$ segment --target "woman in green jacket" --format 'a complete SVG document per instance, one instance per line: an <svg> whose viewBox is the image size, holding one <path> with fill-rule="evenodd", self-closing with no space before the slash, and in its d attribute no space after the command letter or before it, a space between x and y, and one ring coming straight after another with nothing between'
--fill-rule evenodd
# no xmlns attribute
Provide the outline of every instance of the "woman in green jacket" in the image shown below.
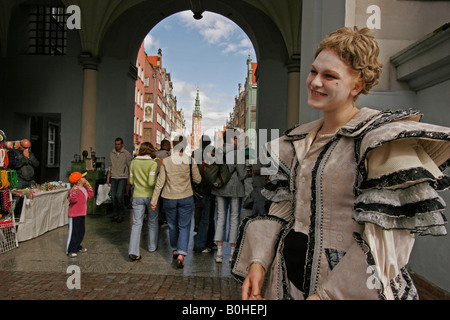
<svg viewBox="0 0 450 320"><path fill-rule="evenodd" d="M148 210L148 250L151 252L156 251L158 239L158 206L153 211L150 204L156 180L156 174L158 166L157 162L151 158L156 151L151 143L145 142L140 145L138 156L131 162L130 169L130 182L134 187L132 204L133 208L133 223L130 237L129 248L129 258L134 261L142 259L139 251L142 226L146 209Z"/></svg>

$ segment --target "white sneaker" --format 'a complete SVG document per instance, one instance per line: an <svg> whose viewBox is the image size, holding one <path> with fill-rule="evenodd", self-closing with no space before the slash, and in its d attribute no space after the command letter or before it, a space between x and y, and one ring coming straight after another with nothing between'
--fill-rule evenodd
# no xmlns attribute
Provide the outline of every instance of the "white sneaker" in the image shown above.
<svg viewBox="0 0 450 320"><path fill-rule="evenodd" d="M211 252L211 248L208 247L206 248L200 252L204 253L210 253Z"/></svg>
<svg viewBox="0 0 450 320"><path fill-rule="evenodd" d="M216 263L222 263L223 261L223 256L222 255L218 255L215 260Z"/></svg>

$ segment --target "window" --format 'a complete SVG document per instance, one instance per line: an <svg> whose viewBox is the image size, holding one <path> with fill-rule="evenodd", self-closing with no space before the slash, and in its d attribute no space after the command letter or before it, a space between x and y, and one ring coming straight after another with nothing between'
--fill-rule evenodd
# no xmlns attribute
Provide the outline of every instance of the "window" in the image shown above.
<svg viewBox="0 0 450 320"><path fill-rule="evenodd" d="M163 104L161 99L158 95L157 97L157 103L160 108L164 107L163 106Z"/></svg>
<svg viewBox="0 0 450 320"><path fill-rule="evenodd" d="M38 6L31 9L29 24L29 54L52 55L66 55L67 39L67 29L66 27L67 15L64 7L54 7Z"/></svg>
<svg viewBox="0 0 450 320"><path fill-rule="evenodd" d="M156 142L157 144L161 144L161 139L162 141L161 134L161 133L158 129L157 131L157 135L156 139L157 137Z"/></svg>
<svg viewBox="0 0 450 320"><path fill-rule="evenodd" d="M149 85L149 77L145 77L144 82L144 84L147 88Z"/></svg>
<svg viewBox="0 0 450 320"><path fill-rule="evenodd" d="M49 125L48 130L48 147L47 162L47 166L52 166L56 165L56 139L57 127L53 125Z"/></svg>

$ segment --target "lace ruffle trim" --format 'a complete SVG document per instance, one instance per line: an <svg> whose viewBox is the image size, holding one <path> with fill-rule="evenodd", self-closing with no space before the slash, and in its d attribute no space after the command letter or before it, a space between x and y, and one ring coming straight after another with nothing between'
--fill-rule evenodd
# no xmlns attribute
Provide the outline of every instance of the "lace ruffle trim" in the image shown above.
<svg viewBox="0 0 450 320"><path fill-rule="evenodd" d="M360 190L372 189L391 188L406 188L414 184L421 183L427 181L431 183L434 188L438 191L443 191L450 188L450 179L447 175L443 175L437 178L432 175L429 171L423 168L419 167L420 168L413 168L396 172L374 179L367 179L362 182L358 188Z"/></svg>
<svg viewBox="0 0 450 320"><path fill-rule="evenodd" d="M372 223L386 230L397 229L409 230L414 233L422 235L443 235L447 234L445 226L446 222L446 218L443 214L446 204L429 182L422 182L404 189L369 189L362 192L355 201L355 212L353 216L354 220L361 223Z"/></svg>

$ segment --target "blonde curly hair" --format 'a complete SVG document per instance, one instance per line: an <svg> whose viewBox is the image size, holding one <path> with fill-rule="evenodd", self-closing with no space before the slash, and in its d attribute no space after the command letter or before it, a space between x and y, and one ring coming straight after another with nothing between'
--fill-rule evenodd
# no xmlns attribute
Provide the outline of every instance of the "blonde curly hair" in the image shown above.
<svg viewBox="0 0 450 320"><path fill-rule="evenodd" d="M355 71L359 72L361 77L364 81L364 86L360 93L364 94L368 94L372 88L378 84L383 65L378 59L380 50L377 42L368 27L359 29L355 26L353 30L347 27L343 27L333 32L324 39L319 45L316 50L315 58L324 50L332 50L345 62L352 67Z"/></svg>

